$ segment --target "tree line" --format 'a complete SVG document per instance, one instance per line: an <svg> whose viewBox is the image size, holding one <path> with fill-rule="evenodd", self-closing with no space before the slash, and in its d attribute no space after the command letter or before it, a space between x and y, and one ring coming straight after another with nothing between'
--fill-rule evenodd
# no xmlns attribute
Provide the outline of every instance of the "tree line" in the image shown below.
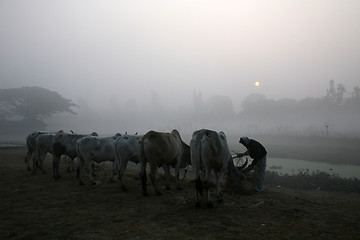
<svg viewBox="0 0 360 240"><path fill-rule="evenodd" d="M353 128L360 133L359 125L348 125L360 121L360 86L353 87L352 91L348 92L343 84L330 80L328 88L324 92L324 96L316 98L310 97L299 100L289 99L272 100L261 94L251 94L241 102L242 110L235 112L232 100L226 96L214 95L205 101L200 91L193 91L193 107L178 109L167 109L161 106L161 101L155 92L152 93L152 98L149 109L140 107L136 101L130 100L122 107L117 104L115 99L109 99L110 105L115 106L112 110L116 114L113 121L121 121L124 126L128 123L139 125L143 115L147 114L147 121L158 122L158 118L164 119L166 127L198 128L203 127L226 130L224 126L230 129L237 129L242 132L266 132L275 133L303 131L313 132L320 131L326 135L331 131L341 131L347 123L349 129ZM83 104L79 106L70 100L62 97L59 93L40 87L21 87L23 88L0 89L0 120L2 129L15 124L38 130L46 129L45 119L56 113L67 113L76 114L74 108L81 109ZM90 121L92 115L87 112L86 120ZM97 113L93 113L93 117L98 118Z"/></svg>
<svg viewBox="0 0 360 240"><path fill-rule="evenodd" d="M310 97L299 100L289 99L285 99L275 100L266 98L264 95L254 94L247 97L242 103L242 111L238 114L239 118L248 121L258 122L259 125L266 125L267 122L276 123L280 126L289 128L296 126L303 125L303 129L310 126L316 126L325 131L326 136L330 127L335 126L340 131L347 127L349 132L353 128L360 133L360 128L358 124L352 124L360 121L360 90L359 86L355 86L351 92L347 92L343 84L339 83L335 85L335 81L330 79L329 86L325 92L324 96L318 97ZM309 132L315 129L308 129Z"/></svg>

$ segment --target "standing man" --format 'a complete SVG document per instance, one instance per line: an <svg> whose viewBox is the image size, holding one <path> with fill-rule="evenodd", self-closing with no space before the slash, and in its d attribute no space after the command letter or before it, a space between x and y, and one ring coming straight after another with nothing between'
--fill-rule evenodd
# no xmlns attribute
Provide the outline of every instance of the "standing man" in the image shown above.
<svg viewBox="0 0 360 240"><path fill-rule="evenodd" d="M264 179L266 164L266 160L267 152L263 145L261 144L257 141L249 138L245 136L243 136L242 138L241 136L239 143L243 144L247 149L247 151L243 153L240 153L236 156L240 157L244 157L242 156L248 155L253 159L252 163L246 168L242 171L245 173L250 172L248 171L254 170L255 175L256 179L254 185L254 190L258 192L264 191L263 190Z"/></svg>

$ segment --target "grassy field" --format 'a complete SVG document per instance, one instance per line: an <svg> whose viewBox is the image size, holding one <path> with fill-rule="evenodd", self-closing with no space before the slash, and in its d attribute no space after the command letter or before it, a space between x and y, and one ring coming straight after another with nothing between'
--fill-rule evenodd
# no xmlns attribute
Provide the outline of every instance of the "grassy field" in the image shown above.
<svg viewBox="0 0 360 240"><path fill-rule="evenodd" d="M54 181L51 172L51 158L47 157L44 164L48 174L38 173L34 175L27 171L24 162L26 150L23 146L17 148L0 148L0 192L1 198L0 213L0 239L296 239L358 239L360 232L356 223L360 221L360 193L352 193L299 190L268 185L264 192L256 194L250 191L252 183L244 181L241 190L234 191L229 182L225 181L224 188L224 203L215 202L214 207L208 210L203 199L201 209L195 209L194 184L190 175L183 182L183 190L176 190L174 180L170 191L163 189L163 196L156 196L150 183L148 187L150 196L146 197L142 196L137 166L126 169L125 178L129 191L125 192L121 190L119 182L109 183L109 164L99 166L95 179L98 184L92 187L84 176L85 185L79 185L75 177L75 173L66 173L65 161L61 162L60 169L61 179ZM164 185L165 180L159 171L159 184ZM211 187L212 198L216 187Z"/></svg>

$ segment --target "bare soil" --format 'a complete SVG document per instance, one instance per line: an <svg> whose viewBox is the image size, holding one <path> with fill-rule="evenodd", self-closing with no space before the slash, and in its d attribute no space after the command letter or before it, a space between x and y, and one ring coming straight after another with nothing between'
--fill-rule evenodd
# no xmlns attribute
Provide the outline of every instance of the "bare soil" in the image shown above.
<svg viewBox="0 0 360 240"><path fill-rule="evenodd" d="M1 198L0 211L0 239L7 239L359 239L360 233L358 224L360 220L360 194L322 192L318 191L299 191L288 189L267 187L263 193L251 193L249 183L244 183L242 191L234 192L228 183L224 183L224 203L214 202L214 208L207 208L204 199L201 209L195 208L195 190L191 175L183 181L183 190L176 190L174 181L171 190L163 190L163 195L156 196L148 179L149 197L142 196L137 166L129 167L125 173L126 181L129 191L122 191L119 182L109 183L110 170L107 164L101 165L97 170L95 179L98 185L90 186L86 175L83 179L86 185L78 185L75 172L67 173L65 160L61 162L60 169L61 179L54 180L51 173L52 163L50 156L45 159L46 174L38 173L34 175L26 169L24 162L26 151L25 147L0 148L0 194ZM165 183L161 170L156 178L161 186ZM211 187L213 197L215 192L215 187Z"/></svg>

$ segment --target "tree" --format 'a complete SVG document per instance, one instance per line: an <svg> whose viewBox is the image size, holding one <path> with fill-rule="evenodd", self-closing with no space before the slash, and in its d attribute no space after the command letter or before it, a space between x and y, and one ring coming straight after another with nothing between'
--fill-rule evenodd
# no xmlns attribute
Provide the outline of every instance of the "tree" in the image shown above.
<svg viewBox="0 0 360 240"><path fill-rule="evenodd" d="M276 103L274 100L268 99L264 95L255 93L250 95L242 102L243 111L242 109L242 114L254 117L258 117L269 116L268 114L272 114L275 107Z"/></svg>
<svg viewBox="0 0 360 240"><path fill-rule="evenodd" d="M32 121L39 121L43 122L43 118L48 117L55 113L62 112L68 112L76 114L70 107L79 107L70 100L64 98L58 93L44 88L38 87L21 87L23 88L0 89L0 120L19 120L31 122Z"/></svg>
<svg viewBox="0 0 360 240"><path fill-rule="evenodd" d="M203 101L201 92L199 91L197 92L194 88L193 93L193 102L195 111L201 111L201 110L204 106L204 101Z"/></svg>
<svg viewBox="0 0 360 240"><path fill-rule="evenodd" d="M212 95L206 103L205 107L207 114L214 118L227 118L235 116L235 113L233 103L231 99L227 96L217 95Z"/></svg>
<svg viewBox="0 0 360 240"><path fill-rule="evenodd" d="M353 99L354 97L356 101L359 101L360 99L360 87L359 86L355 86L353 89L354 93L353 94Z"/></svg>
<svg viewBox="0 0 360 240"><path fill-rule="evenodd" d="M337 84L336 96L336 100L338 104L341 104L343 102L344 98L344 94L346 91L346 90L343 84L339 83L341 84Z"/></svg>
<svg viewBox="0 0 360 240"><path fill-rule="evenodd" d="M332 100L335 100L336 98L335 82L334 80L330 80L329 83L329 89L327 89L327 97Z"/></svg>

